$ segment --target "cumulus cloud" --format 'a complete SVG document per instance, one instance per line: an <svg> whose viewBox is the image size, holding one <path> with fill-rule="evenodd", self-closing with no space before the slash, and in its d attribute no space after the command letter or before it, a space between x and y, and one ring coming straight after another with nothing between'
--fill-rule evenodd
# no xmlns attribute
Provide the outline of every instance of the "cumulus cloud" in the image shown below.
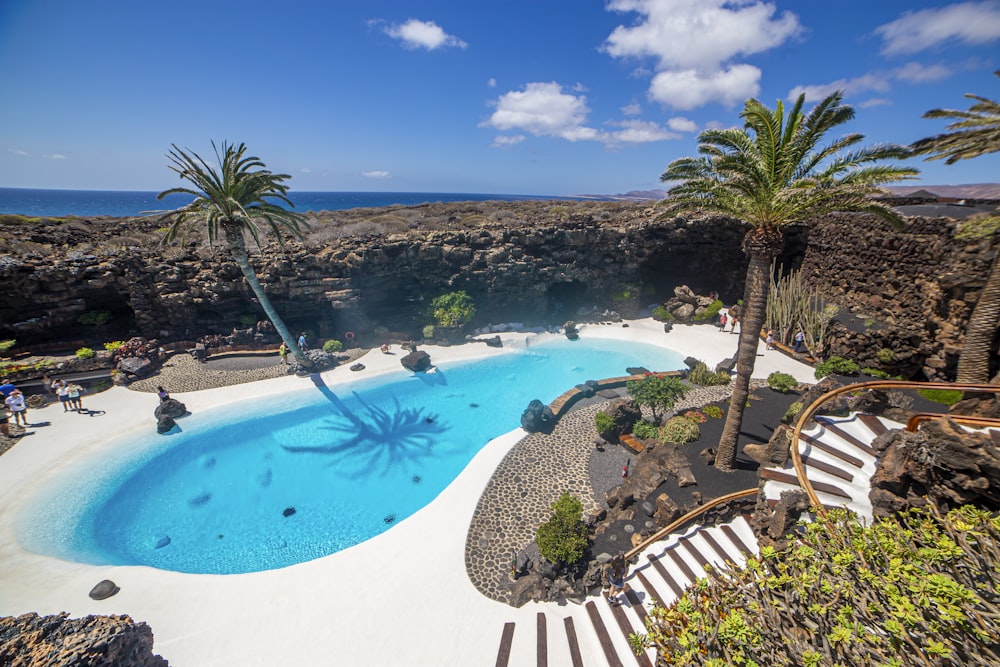
<svg viewBox="0 0 1000 667"><path fill-rule="evenodd" d="M667 124L672 130L683 132L692 132L696 130L697 126L695 122L684 117L675 117L668 119Z"/></svg>
<svg viewBox="0 0 1000 667"><path fill-rule="evenodd" d="M641 114L641 106L637 103L631 103L620 108L623 115L628 116L633 116Z"/></svg>
<svg viewBox="0 0 1000 667"><path fill-rule="evenodd" d="M387 179L391 178L391 172L383 170L372 170L368 171L362 172L362 176L367 178L378 179Z"/></svg>
<svg viewBox="0 0 1000 667"><path fill-rule="evenodd" d="M915 53L932 47L954 43L975 44L984 44L1000 39L1000 2L993 0L978 2L962 2L938 8L931 8L905 13L896 20L878 27L874 32L883 38L882 54L894 55Z"/></svg>
<svg viewBox="0 0 1000 667"><path fill-rule="evenodd" d="M525 136L520 134L511 136L503 135L498 135L494 140L490 147L505 149L509 148L523 142L526 138Z"/></svg>
<svg viewBox="0 0 1000 667"><path fill-rule="evenodd" d="M586 124L590 112L585 96L568 93L557 82L535 82L526 84L523 90L506 92L495 103L496 108L490 118L479 125L506 131L517 130L536 136L556 137L570 141L596 141L610 146L626 143L641 143L679 138L677 134L655 123L633 119L609 122L608 126L619 128L611 131L597 129ZM493 147L507 148L526 139L522 133L514 136L499 136L494 141Z"/></svg>
<svg viewBox="0 0 1000 667"><path fill-rule="evenodd" d="M495 78L491 77L487 82L487 86L491 88L495 88L497 86L497 82Z"/></svg>
<svg viewBox="0 0 1000 667"><path fill-rule="evenodd" d="M654 100L677 108L688 109L714 102L733 104L759 93L760 70L750 65L731 62L737 58L763 52L778 46L800 33L801 27L797 17L791 12L776 13L776 5L758 0L611 0L606 7L611 11L639 13L640 19L632 25L615 27L602 49L614 58L654 58L656 72L648 94Z"/></svg>
<svg viewBox="0 0 1000 667"><path fill-rule="evenodd" d="M11 148L8 148L8 152L15 155L20 156L26 156L29 154L25 151L20 149Z"/></svg>
<svg viewBox="0 0 1000 667"><path fill-rule="evenodd" d="M876 97L865 101L858 105L862 108L870 108L880 106L887 106L892 105L892 101L886 98L880 98Z"/></svg>
<svg viewBox="0 0 1000 667"><path fill-rule="evenodd" d="M63 160L68 158L63 154L54 153L48 154L42 155L46 159L59 160Z"/></svg>
<svg viewBox="0 0 1000 667"><path fill-rule="evenodd" d="M455 36L448 34L435 22L410 19L404 23L387 26L385 30L386 34L401 41L406 48L423 48L430 50L447 47L455 47L463 49L467 47L467 43Z"/></svg>
<svg viewBox="0 0 1000 667"><path fill-rule="evenodd" d="M308 167L304 167L299 169L299 172L305 174L310 174L312 173L312 169Z"/></svg>
<svg viewBox="0 0 1000 667"><path fill-rule="evenodd" d="M926 66L912 61L900 67L884 72L869 73L858 77L837 80L829 83L797 86L791 90L788 97L793 101L800 93L805 93L807 101L818 101L839 90L849 96L872 91L882 93L889 91L893 80L905 81L911 83L924 83L942 79L951 75L953 70L941 65Z"/></svg>
<svg viewBox="0 0 1000 667"><path fill-rule="evenodd" d="M712 102L718 102L728 105L739 104L747 98L757 96L760 90L759 81L761 73L757 67L744 64L737 64L720 71L704 72L693 70L671 70L659 72L652 80L649 91L651 98L679 109L688 110L703 106Z"/></svg>
<svg viewBox="0 0 1000 667"><path fill-rule="evenodd" d="M498 98L495 111L483 125L490 126L500 130L520 129L536 136L550 136L559 137L572 141L595 138L597 130L583 125L589 112L584 96L565 93L557 82L531 82L521 91L512 91L505 93Z"/></svg>

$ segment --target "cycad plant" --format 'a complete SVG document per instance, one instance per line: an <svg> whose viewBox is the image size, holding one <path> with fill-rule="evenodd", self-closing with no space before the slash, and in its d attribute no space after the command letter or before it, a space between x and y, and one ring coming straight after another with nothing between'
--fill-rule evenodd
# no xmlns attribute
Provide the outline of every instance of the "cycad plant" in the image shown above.
<svg viewBox="0 0 1000 667"><path fill-rule="evenodd" d="M882 184L915 176L918 170L879 163L908 155L907 149L892 144L857 148L864 136L853 132L822 146L829 132L855 117L853 107L842 103L842 92L829 95L806 114L803 110L805 95L800 96L787 114L781 100L772 111L756 99L747 100L741 115L744 127L706 130L699 135L699 157L685 157L670 163L660 180L680 182L669 190L665 206L668 213L694 212L719 213L741 219L749 228L743 240L743 250L749 257L737 357L737 377L715 465L720 469L730 472L735 464L738 438L765 314L770 277L769 266L784 246L784 225L833 211L858 211L872 213L899 225L902 219L886 205L872 198Z"/></svg>
<svg viewBox="0 0 1000 667"><path fill-rule="evenodd" d="M171 163L168 167L189 183L191 187L176 187L160 193L158 199L177 193L193 196L192 202L165 215L172 221L163 239L164 244L183 239L195 228L202 229L212 244L221 236L230 255L239 267L262 308L301 367L312 368L313 364L304 354L273 306L249 261L246 245L246 234L261 248L261 232L267 228L281 243L283 230L301 239L305 220L303 215L284 209L280 204L294 206L287 196L289 175L271 173L259 158L246 156L246 144L232 145L224 141L219 148L212 142L218 167L210 164L195 152L183 150L174 145L167 155Z"/></svg>

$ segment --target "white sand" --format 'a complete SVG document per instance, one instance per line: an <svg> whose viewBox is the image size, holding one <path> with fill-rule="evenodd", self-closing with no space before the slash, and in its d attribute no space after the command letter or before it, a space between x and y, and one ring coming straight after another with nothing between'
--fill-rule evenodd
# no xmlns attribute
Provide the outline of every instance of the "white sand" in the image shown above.
<svg viewBox="0 0 1000 667"><path fill-rule="evenodd" d="M15 519L26 500L57 473L80 467L95 457L113 458L123 435L154 430L155 395L115 388L83 399L86 408L106 411L102 416L65 415L57 404L29 414L33 423L49 421L0 458L0 615L69 613L74 617L90 614L126 614L153 627L156 651L176 667L312 665L494 665L504 621L531 628L542 605L530 604L518 610L484 598L468 581L464 562L465 535L479 496L499 461L524 434L519 428L487 444L435 501L383 534L354 547L323 558L277 570L238 575L190 575L134 566L94 566L65 561L24 551L15 537ZM660 323L647 319L620 325L590 325L581 328L581 337L614 337L662 345L705 361L710 367L735 353L738 336L719 332L713 325L679 326L665 335ZM252 399L256 405L269 395L311 385L309 379L286 378L177 395L193 412ZM761 343L754 377L781 370L804 382L813 382L812 369L775 351L765 352ZM424 347L435 363L505 353L478 343L448 348ZM368 368L360 375L407 372L399 367L399 356L371 352L361 360ZM122 591L105 601L92 601L87 592L105 577L116 582ZM343 367L323 375L327 383L334 388L358 375ZM559 609L560 614L577 616L577 628L586 628L586 613L573 605ZM590 638L580 637L584 654L600 651ZM502 334L507 343L525 339L526 334ZM516 653L510 664L521 664Z"/></svg>

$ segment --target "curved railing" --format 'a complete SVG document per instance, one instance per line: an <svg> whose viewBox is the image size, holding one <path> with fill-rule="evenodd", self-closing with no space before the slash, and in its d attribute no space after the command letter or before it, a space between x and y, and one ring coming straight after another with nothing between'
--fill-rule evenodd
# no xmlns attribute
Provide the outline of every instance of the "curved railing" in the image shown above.
<svg viewBox="0 0 1000 667"><path fill-rule="evenodd" d="M722 504L758 493L758 486L750 489L734 492L712 500L692 510L651 535L630 550L625 553L626 562L637 555L650 545L660 540L674 531L710 510Z"/></svg>
<svg viewBox="0 0 1000 667"><path fill-rule="evenodd" d="M890 380L878 380L842 386L823 394L811 404L803 409L799 415L793 433L790 451L799 484L807 494L810 504L817 512L825 514L826 510L819 499L807 476L805 467L799 449L801 434L805 427L824 403L843 394L872 389L931 389L954 390L977 393L1000 393L1000 385L982 384L967 384L940 382L921 382ZM943 416L952 417L946 414L939 414L938 418Z"/></svg>

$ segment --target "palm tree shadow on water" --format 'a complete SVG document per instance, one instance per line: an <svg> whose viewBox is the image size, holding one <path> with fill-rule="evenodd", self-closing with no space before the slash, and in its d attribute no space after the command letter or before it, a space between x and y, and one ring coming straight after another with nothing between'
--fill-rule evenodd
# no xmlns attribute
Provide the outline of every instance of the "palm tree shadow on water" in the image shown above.
<svg viewBox="0 0 1000 667"><path fill-rule="evenodd" d="M289 453L318 454L329 457L328 466L337 466L339 472L349 476L368 476L374 473L384 475L398 465L415 463L431 455L440 435L449 429L448 425L440 422L437 415L420 408L401 408L398 401L394 399L395 409L391 411L367 404L355 391L354 396L360 402L365 414L361 416L344 403L325 383L319 374L312 374L311 379L321 393L332 405L335 413L348 421L335 420L320 428L331 433L331 443L312 446L280 445Z"/></svg>

